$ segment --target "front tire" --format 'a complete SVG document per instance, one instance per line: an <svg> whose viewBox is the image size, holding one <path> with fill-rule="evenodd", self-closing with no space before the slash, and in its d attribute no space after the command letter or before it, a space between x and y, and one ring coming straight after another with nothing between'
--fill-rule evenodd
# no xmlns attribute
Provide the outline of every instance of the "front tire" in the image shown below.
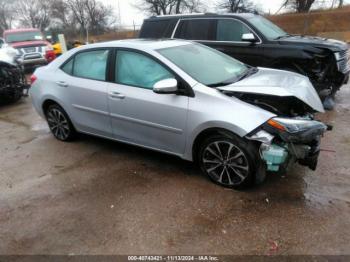
<svg viewBox="0 0 350 262"><path fill-rule="evenodd" d="M252 186L254 184L255 176L260 158L259 160L258 150L256 146L250 142L231 134L217 134L219 135L212 136L205 140L202 144L199 151L198 160L201 170L205 174L215 183L225 187L240 189Z"/></svg>
<svg viewBox="0 0 350 262"><path fill-rule="evenodd" d="M76 132L67 114L63 109L63 108L56 104L51 104L47 109L45 113L47 122L49 126L51 132L54 136L57 139L61 141L69 141L73 140L76 136Z"/></svg>

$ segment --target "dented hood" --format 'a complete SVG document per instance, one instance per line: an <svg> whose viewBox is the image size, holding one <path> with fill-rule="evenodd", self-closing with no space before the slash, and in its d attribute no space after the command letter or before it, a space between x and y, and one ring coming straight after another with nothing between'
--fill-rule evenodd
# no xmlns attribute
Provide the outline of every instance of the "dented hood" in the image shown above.
<svg viewBox="0 0 350 262"><path fill-rule="evenodd" d="M321 112L325 112L321 101L313 86L307 77L296 73L286 71L263 68L259 68L258 72L242 80L226 86L218 87L217 89L224 91L243 93L247 93L286 97L295 97L309 106L316 111Z"/></svg>

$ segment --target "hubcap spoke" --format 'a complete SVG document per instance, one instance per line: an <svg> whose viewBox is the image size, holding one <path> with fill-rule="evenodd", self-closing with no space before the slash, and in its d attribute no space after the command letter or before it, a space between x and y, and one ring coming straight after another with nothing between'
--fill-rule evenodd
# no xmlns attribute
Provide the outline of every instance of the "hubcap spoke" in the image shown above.
<svg viewBox="0 0 350 262"><path fill-rule="evenodd" d="M245 178L245 176L244 176L239 172L235 169L230 166L228 167L233 171L235 175L239 177L242 182Z"/></svg>
<svg viewBox="0 0 350 262"><path fill-rule="evenodd" d="M222 160L222 158L209 147L207 147L206 151L210 152L210 153L216 157L217 159Z"/></svg>
<svg viewBox="0 0 350 262"><path fill-rule="evenodd" d="M236 159L242 156L244 156L243 152L241 151L240 150L237 154L232 157L229 158L228 161L231 161Z"/></svg>
<svg viewBox="0 0 350 262"><path fill-rule="evenodd" d="M219 142L215 142L214 144L216 148L219 153L220 157L220 159L224 159L224 158L219 145Z"/></svg>
<svg viewBox="0 0 350 262"><path fill-rule="evenodd" d="M218 167L222 166L221 162L220 164L216 165L215 166L208 169L207 170L208 173L210 173L217 169Z"/></svg>
<svg viewBox="0 0 350 262"><path fill-rule="evenodd" d="M223 174L225 173L226 169L226 167L223 167L223 169L221 173L220 172L220 176L218 180L219 183L222 183Z"/></svg>
<svg viewBox="0 0 350 262"><path fill-rule="evenodd" d="M245 170L246 171L248 171L248 166L239 165L237 164L232 163L228 165L231 167L232 167Z"/></svg>
<svg viewBox="0 0 350 262"><path fill-rule="evenodd" d="M205 163L212 164L221 164L221 161L219 160L215 160L203 159L204 164Z"/></svg>

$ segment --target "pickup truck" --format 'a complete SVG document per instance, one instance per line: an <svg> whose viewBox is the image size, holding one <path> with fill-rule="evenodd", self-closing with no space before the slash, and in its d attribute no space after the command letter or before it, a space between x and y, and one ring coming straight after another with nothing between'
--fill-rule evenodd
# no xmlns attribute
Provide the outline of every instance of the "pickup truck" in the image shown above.
<svg viewBox="0 0 350 262"><path fill-rule="evenodd" d="M17 59L24 65L25 69L29 69L35 67L39 65L44 65L49 63L56 58L56 56L50 43L44 39L43 35L39 29L29 28L31 29L16 29L8 30L4 31L3 36L5 43L16 49L18 51L18 55Z"/></svg>
<svg viewBox="0 0 350 262"><path fill-rule="evenodd" d="M141 38L176 38L196 41L225 53L251 66L273 68L291 71L305 75L309 78L322 100L333 100L334 95L342 85L348 82L350 69L350 53L347 44L340 41L310 36L288 34L276 25L260 15L248 13L244 14L211 14L168 15L164 16L154 16L144 20L139 36Z"/></svg>

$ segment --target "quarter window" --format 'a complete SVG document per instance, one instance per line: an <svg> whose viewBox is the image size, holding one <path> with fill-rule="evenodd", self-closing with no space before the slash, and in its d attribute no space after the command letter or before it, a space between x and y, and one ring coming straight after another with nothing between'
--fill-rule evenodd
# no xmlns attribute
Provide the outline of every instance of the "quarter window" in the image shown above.
<svg viewBox="0 0 350 262"><path fill-rule="evenodd" d="M217 27L217 35L216 37L217 41L230 41L241 42L243 34L250 33L252 33L246 25L245 25L241 22L237 20L231 19L220 19L222 20L218 20Z"/></svg>
<svg viewBox="0 0 350 262"><path fill-rule="evenodd" d="M61 69L66 73L71 75L72 73L73 67L73 63L74 59L70 59L69 61L65 63Z"/></svg>
<svg viewBox="0 0 350 262"><path fill-rule="evenodd" d="M215 20L213 19L195 19L191 20L185 20L181 21L176 32L174 37L176 38L194 40L214 40Z"/></svg>
<svg viewBox="0 0 350 262"><path fill-rule="evenodd" d="M106 81L106 71L108 55L108 50L96 50L94 51L88 51L77 54L74 58L74 64L72 72L73 76L97 80L101 80ZM69 71L69 62L62 68L64 72L64 69L66 65Z"/></svg>
<svg viewBox="0 0 350 262"><path fill-rule="evenodd" d="M116 68L116 79L117 83L127 85L140 87L149 89L153 89L154 84L159 81L170 78L174 78L174 75L153 59L139 53L127 51L117 51Z"/></svg>

